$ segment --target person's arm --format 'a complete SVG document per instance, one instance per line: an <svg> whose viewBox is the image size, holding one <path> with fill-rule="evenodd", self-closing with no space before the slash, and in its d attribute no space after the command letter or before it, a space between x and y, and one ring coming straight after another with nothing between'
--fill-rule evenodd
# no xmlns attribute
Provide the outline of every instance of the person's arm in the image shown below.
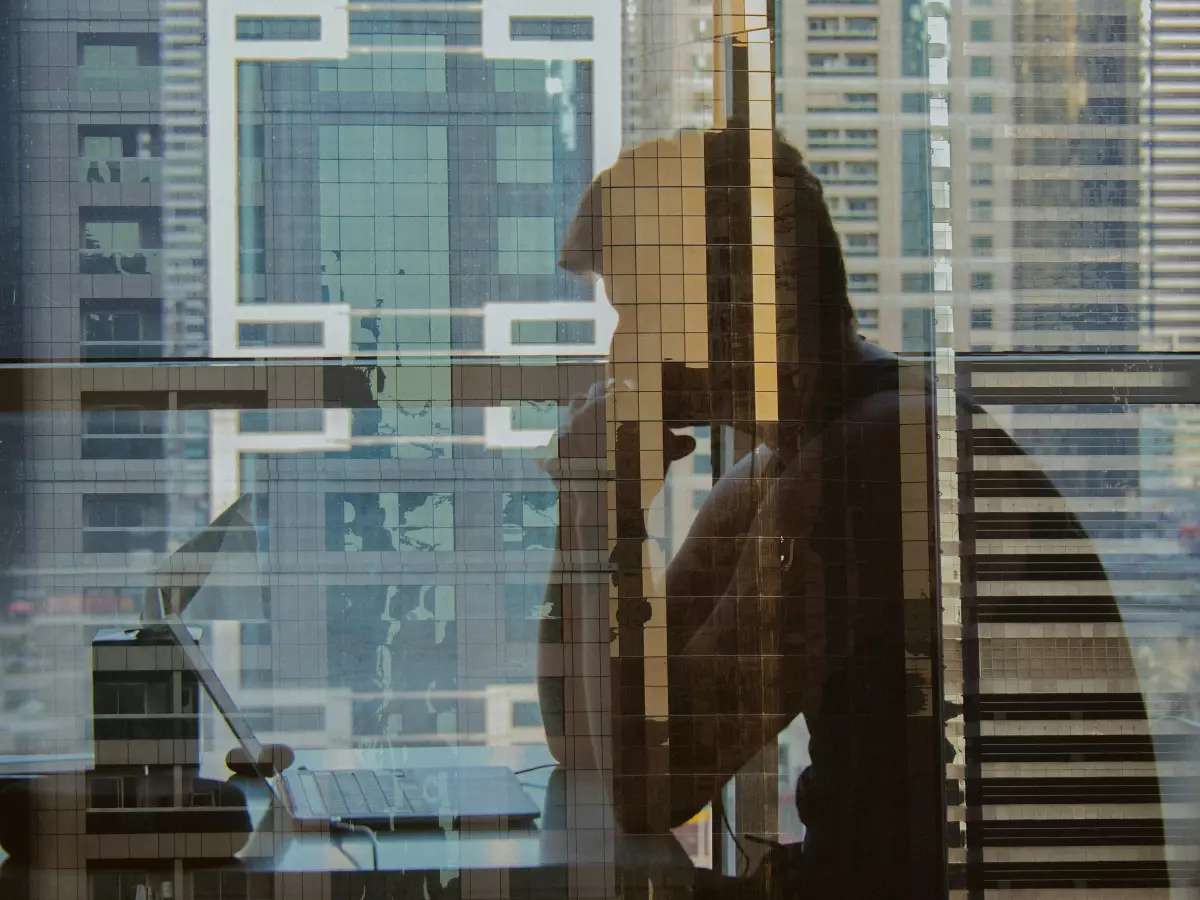
<svg viewBox="0 0 1200 900"><path fill-rule="evenodd" d="M549 588L560 593L547 597L549 608L558 608L558 618L540 621L537 656L539 697L550 752L559 763L576 769L598 769L610 760L611 718L609 691L609 633L607 557L606 385L595 385L587 397L572 400L566 425L560 433L557 458L544 466L559 490L559 530L552 571L557 579Z"/></svg>
<svg viewBox="0 0 1200 900"><path fill-rule="evenodd" d="M719 479L697 516L682 547L666 567L667 604L688 611L685 624L672 623L670 668L683 677L678 686L672 678L671 715L677 722L696 715L681 698L691 689L756 675L764 657L720 650L723 636L756 628L746 617L746 586L755 583L761 553L787 553L789 565L818 565L810 540L820 538L820 479L835 471L839 480L869 480L873 473L891 470L874 456L896 451L897 397L886 395L863 403L807 444L781 477L766 477L771 452L764 448L742 460ZM547 722L551 753L565 766L596 767L611 760L612 730L608 675L609 586L607 580L581 581L608 558L606 493L603 479L564 477L568 473L584 476L579 460L602 445L561 447L557 469L551 469L559 484L561 533L555 571L563 571L562 644L544 641L539 644L539 674L544 709L553 717L557 698L543 675L561 679L564 734L555 734ZM802 710L771 700L778 691L750 691L739 697L738 707L720 711L721 716L753 726L731 729L729 741L722 740L721 757L730 763L708 773L691 768L671 773L671 821L683 822L711 800L714 790ZM820 677L822 660L809 659L804 668L807 677ZM603 403L589 411L599 417L582 431L601 429ZM790 536L784 547L779 540L784 532Z"/></svg>

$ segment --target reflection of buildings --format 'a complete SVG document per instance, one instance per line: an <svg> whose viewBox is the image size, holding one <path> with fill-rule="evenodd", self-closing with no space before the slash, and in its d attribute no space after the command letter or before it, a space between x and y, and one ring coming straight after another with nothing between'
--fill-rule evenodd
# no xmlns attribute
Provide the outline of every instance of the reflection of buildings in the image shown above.
<svg viewBox="0 0 1200 900"><path fill-rule="evenodd" d="M1200 156L1196 136L1200 122L1193 99L1195 50L1200 30L1200 15L1192 3L1159 0L1145 8L1148 18L1144 31L1144 115L1141 121L1143 219L1149 233L1143 241L1143 282L1147 304L1142 345L1156 349L1194 350L1196 341L1198 265L1195 252L1197 237L1197 178L1200 173Z"/></svg>
<svg viewBox="0 0 1200 900"><path fill-rule="evenodd" d="M63 618L47 598L139 589L154 561L209 520L211 409L236 409L242 432L312 429L303 411L324 405L352 407L351 442L334 453L246 458L242 485L263 495L255 511L271 621L244 626L237 639L245 690L290 692L321 686L336 696L369 695L352 709L345 740L376 739L383 728L438 740L526 740L540 722L526 695L557 510L543 474L521 451L483 447L483 407L509 402L517 428L552 426L563 387L550 367L512 379L488 368L433 364L364 366L339 373L304 367L124 366L169 352L180 340L163 299L175 289L164 266L164 190L178 201L182 182L163 185L164 125L164 70L157 19L64 18L47 6L33 6L13 20L28 90L0 105L22 130L19 164L4 167L6 215L20 197L21 250L12 293L24 303L24 331L11 357L122 362L111 369L36 370L8 395L25 401L26 482L14 491L23 532L3 545L24 550L11 596L32 605L37 626ZM479 319L445 314L489 300L579 299L585 290L555 268L557 242L592 171L590 64L491 60L461 50L478 44L478 8L432 14L356 14L351 25L352 58L342 63L244 64L241 71L239 216L244 300L328 296L362 311L351 332L354 351L365 354L480 347ZM71 659L55 673L75 687L36 698L63 731L20 739L27 752L78 744L85 739L86 667ZM243 335L264 344L298 337L264 328ZM72 626L51 642L64 648L85 632ZM413 696L387 708L378 698L391 690ZM71 112L57 104L58 90L68 92ZM570 325L548 339L572 341ZM54 74L34 60L56 60Z"/></svg>
<svg viewBox="0 0 1200 900"><path fill-rule="evenodd" d="M959 380L996 418L960 415L960 551L963 565L964 753L965 802L979 817L965 826L965 876L969 889L1036 886L1059 897L1135 883L1147 897L1166 881L1171 839L1162 836L1154 786L1144 778L1154 749L1139 708L1139 679L1108 591L1127 601L1170 591L1158 561L1143 565L1141 582L1119 573L1121 550L1157 533L1154 492L1141 483L1139 440L1141 403L1173 381L1151 365L1132 374L1104 362L1104 352L1136 350L1140 300L1139 123L1142 113L1138 52L1140 9L1132 4L1039 3L1004 10L973 7L953 23L951 98L956 299L961 347L999 355L959 362ZM1066 516L1075 509L1114 578L1111 583ZM1031 456L1007 452L991 430L998 421ZM1057 363L1020 353L1096 354ZM1052 497L1036 473L1045 470L1062 497ZM1150 698L1150 715L1158 715L1160 697Z"/></svg>
<svg viewBox="0 0 1200 900"><path fill-rule="evenodd" d="M133 588L152 560L208 520L208 409L272 409L271 427L285 428L283 409L352 406L355 447L335 453L247 460L247 485L265 489L263 561L269 573L272 622L245 625L233 636L238 686L270 736L351 743L391 733L422 741L525 741L539 728L528 686L554 512L542 475L519 454L441 439L480 432L480 405L509 399L554 400L564 392L556 373L429 365L381 366L324 376L309 368L195 366L31 374L14 390L35 414L22 440L0 440L4 463L28 457L2 545L26 548L13 596L38 608L35 626L5 625L7 641L29 641L30 672L5 672L6 718L44 703L48 729L12 738L15 753L72 747L83 741L88 677L70 651L95 623L53 607L48 598ZM358 352L478 345L473 323L421 315L497 300L548 299L576 290L554 270L555 245L590 170L589 66L487 61L455 49L475 41L467 14L356 13L353 62L244 65L240 147L243 286L246 300L308 294L349 302L359 312L352 338ZM1190 131L1171 93L1195 80L1174 71L1169 42L1187 29L1179 9L1154 3L1152 98L1138 97L1138 10L1126 3L995 6L971 2L951 25L951 121L954 294L960 350L1132 348L1142 286L1154 292L1156 338L1171 339L1190 302ZM0 296L21 298L23 332L0 304L6 356L89 360L157 358L175 337L164 316L163 138L159 37L155 19L64 18L34 3L15 22L28 89L0 100L0 118L21 117L20 161L0 166L0 177L21 182L19 233L5 205L0 258ZM1007 828L967 831L973 874L991 887L1068 880L1099 890L1119 864L1137 872L1120 826L1085 852L1071 840L1082 809L1136 783L1136 741L1101 759L1101 743L1138 725L1119 718L1131 673L1107 662L1115 627L1088 608L1088 580L1070 571L1071 542L1042 547L1056 578L1010 578L1011 555L1032 552L1005 542L1004 516L1052 524L1057 510L1025 490L1022 459L991 454L982 427L966 443L964 505L982 516L964 558L975 594L976 687L991 705L971 719L970 800L984 817L1014 815ZM936 198L926 169L930 126L923 33L880 4L818 2L782 5L778 121L821 177L843 237L862 332L894 350L924 350L930 345ZM1054 470L1068 501L1112 506L1091 520L1100 537L1135 538L1144 521L1118 501L1142 490L1140 424L1113 399L1114 373L1102 384L1016 366L966 381ZM628 134L655 134L711 121L711 5L658 2L634 36L646 52L627 55ZM680 469L666 537L677 542L706 485L699 454ZM1020 791L1059 787L1070 803L1039 803ZM1074 745L1083 705L1104 714ZM1001 617L990 596L1026 598ZM1104 815L1128 820L1128 806L1110 805Z"/></svg>

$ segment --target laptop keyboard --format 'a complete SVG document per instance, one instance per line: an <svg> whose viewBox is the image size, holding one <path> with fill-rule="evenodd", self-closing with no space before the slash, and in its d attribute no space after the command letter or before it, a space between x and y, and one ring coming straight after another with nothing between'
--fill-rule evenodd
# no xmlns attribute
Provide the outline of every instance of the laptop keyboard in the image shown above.
<svg viewBox="0 0 1200 900"><path fill-rule="evenodd" d="M312 772L314 779L326 809L330 815L343 817L364 816L385 816L423 810L428 806L420 786L395 772L351 771Z"/></svg>

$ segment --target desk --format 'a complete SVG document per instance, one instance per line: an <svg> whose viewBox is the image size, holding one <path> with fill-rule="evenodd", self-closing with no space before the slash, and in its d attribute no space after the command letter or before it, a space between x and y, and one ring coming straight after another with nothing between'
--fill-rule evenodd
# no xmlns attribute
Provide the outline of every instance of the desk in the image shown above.
<svg viewBox="0 0 1200 900"><path fill-rule="evenodd" d="M517 879L559 898L612 896L618 870L637 871L643 885L649 879L687 880L693 867L678 843L672 836L622 836L603 798L601 778L597 773L574 773L547 767L518 776L543 812L535 827L526 829L384 832L377 836L377 873L441 873L475 885L464 897L515 897L503 886L516 870L529 872ZM145 865L151 860L161 861L163 870L197 868L302 876L346 877L373 871L372 841L366 836L293 831L286 817L275 814L268 785L259 780L235 779L247 798L255 831L234 862L199 859L194 855L157 852L168 845L157 835L130 836L127 851L96 835L81 835L76 852L57 856L71 872L119 863L122 858ZM516 771L553 763L544 746L494 748L478 747L345 751L297 751L296 764L313 768L462 767L500 764ZM18 760L0 758L0 774L10 777L16 772L76 776L63 782L80 785L90 760L76 756L62 759ZM224 781L229 776L220 753L202 757L201 776ZM82 814L80 798L61 797L60 808ZM52 872L43 860L31 877L49 876ZM72 894L59 892L55 900L69 900ZM178 893L175 900L186 900L190 894ZM292 889L275 896L292 897Z"/></svg>

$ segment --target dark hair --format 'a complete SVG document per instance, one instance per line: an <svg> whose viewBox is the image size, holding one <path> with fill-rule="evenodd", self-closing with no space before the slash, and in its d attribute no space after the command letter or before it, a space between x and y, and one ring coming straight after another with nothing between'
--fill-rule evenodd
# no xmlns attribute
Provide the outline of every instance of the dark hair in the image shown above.
<svg viewBox="0 0 1200 900"><path fill-rule="evenodd" d="M841 246L819 181L806 165L799 150L776 132L773 136L773 177L777 285L781 296L792 292L800 306L821 307L834 311L839 330L853 315L847 292L847 278ZM710 251L749 244L748 236L737 233L749 229L749 192L750 178L750 130L732 128L703 131L705 166L706 208ZM604 247L599 194L606 173L602 173L588 187L560 248L559 266L580 275L602 276ZM656 142L652 142L622 153L623 162ZM682 143L685 132L679 132L671 143Z"/></svg>
<svg viewBox="0 0 1200 900"><path fill-rule="evenodd" d="M841 247L820 182L805 164L800 151L775 132L771 149L776 305L781 422L797 423L783 431L804 431L820 422L835 419L845 402L844 367L853 338L854 314L848 298L846 271ZM728 405L742 377L717 360L733 360L744 354L753 332L751 304L753 267L751 187L751 147L757 133L737 127L699 132L680 132L673 140L649 143L623 153L617 165L591 182L560 250L559 266L578 274L604 276L606 251L601 190L612 181L628 180L628 166L639 157L682 158L685 144L695 157L703 140L710 361L706 384L713 408ZM782 443L797 444L780 433ZM683 365L664 363L665 368Z"/></svg>

